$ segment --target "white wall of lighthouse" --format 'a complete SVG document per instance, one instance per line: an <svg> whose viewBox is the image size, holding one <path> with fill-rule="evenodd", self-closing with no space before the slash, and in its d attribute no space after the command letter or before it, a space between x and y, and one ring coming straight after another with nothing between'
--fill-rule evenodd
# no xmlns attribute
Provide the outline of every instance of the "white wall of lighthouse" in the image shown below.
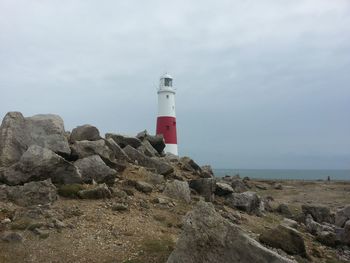
<svg viewBox="0 0 350 263"><path fill-rule="evenodd" d="M165 152L174 154L178 156L177 135L176 127L175 94L175 90L172 85L173 78L170 75L166 74L160 78L160 83L158 91L158 107L157 130L157 134L163 134L166 146L165 148Z"/></svg>

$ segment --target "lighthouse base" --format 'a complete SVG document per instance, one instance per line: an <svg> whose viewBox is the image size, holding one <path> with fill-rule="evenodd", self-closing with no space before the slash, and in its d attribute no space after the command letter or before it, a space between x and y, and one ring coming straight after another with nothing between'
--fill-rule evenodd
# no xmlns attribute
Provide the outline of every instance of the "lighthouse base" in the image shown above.
<svg viewBox="0 0 350 263"><path fill-rule="evenodd" d="M178 145L176 144L166 144L165 150L164 148L165 153L170 153L177 156L178 154Z"/></svg>

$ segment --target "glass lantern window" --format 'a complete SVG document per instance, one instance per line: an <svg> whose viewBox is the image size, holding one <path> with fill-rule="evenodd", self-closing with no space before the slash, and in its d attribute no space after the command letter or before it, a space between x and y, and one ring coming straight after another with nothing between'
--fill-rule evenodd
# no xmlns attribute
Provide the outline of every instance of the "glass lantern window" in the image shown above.
<svg viewBox="0 0 350 263"><path fill-rule="evenodd" d="M165 78L164 81L164 86L166 86L171 87L172 85L172 79L168 78Z"/></svg>

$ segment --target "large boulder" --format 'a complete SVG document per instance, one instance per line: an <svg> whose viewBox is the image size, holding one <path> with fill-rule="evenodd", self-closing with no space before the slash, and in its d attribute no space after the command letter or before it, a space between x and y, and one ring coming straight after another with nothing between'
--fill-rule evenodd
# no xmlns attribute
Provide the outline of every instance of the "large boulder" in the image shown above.
<svg viewBox="0 0 350 263"><path fill-rule="evenodd" d="M346 221L350 220L350 205L346 205L343 209L340 209L336 212L335 217L335 225L339 227L343 227L345 225Z"/></svg>
<svg viewBox="0 0 350 263"><path fill-rule="evenodd" d="M242 193L248 191L248 188L244 181L238 178L234 179L231 180L231 185L235 193Z"/></svg>
<svg viewBox="0 0 350 263"><path fill-rule="evenodd" d="M125 161L129 162L130 160L129 158L124 151L113 139L110 138L105 141L105 144L113 151L115 159L119 161Z"/></svg>
<svg viewBox="0 0 350 263"><path fill-rule="evenodd" d="M214 194L216 189L216 182L214 178L202 178L200 179L195 179L190 181L189 184L190 188L194 189L196 192L204 197L206 201L213 201L215 198Z"/></svg>
<svg viewBox="0 0 350 263"><path fill-rule="evenodd" d="M303 205L302 206L302 211L304 215L306 215L310 214L316 222L321 223L325 222L330 223L334 223L334 220L332 216L329 208L324 206L316 205L309 205L305 204Z"/></svg>
<svg viewBox="0 0 350 263"><path fill-rule="evenodd" d="M123 148L129 145L130 146L136 149L137 148L141 146L141 140L135 137L126 136L118 134L108 133L105 135L106 139L112 138L110 139L112 139L121 147Z"/></svg>
<svg viewBox="0 0 350 263"><path fill-rule="evenodd" d="M217 182L216 185L216 187L215 194L219 196L225 196L234 192L233 188L228 184L226 183L221 182Z"/></svg>
<svg viewBox="0 0 350 263"><path fill-rule="evenodd" d="M95 155L99 155L104 162L110 167L116 169L120 172L126 168L126 163L123 157L123 152L120 152L117 146L107 140L102 139L95 141L86 141L88 140L80 141L76 141L71 147L72 151L72 155L74 159L81 159L90 156ZM117 154L119 159L115 159Z"/></svg>
<svg viewBox="0 0 350 263"><path fill-rule="evenodd" d="M210 178L214 177L214 173L211 166L209 165L203 165L205 166L201 166L202 173L201 171L200 177L205 178Z"/></svg>
<svg viewBox="0 0 350 263"><path fill-rule="evenodd" d="M63 120L59 116L50 114L44 115L36 115L32 117L24 118L20 112L9 112L4 118L0 128L0 166L9 166L17 162L30 145L38 145L44 148L48 148L54 152L64 156L69 156L70 152L69 144L65 135Z"/></svg>
<svg viewBox="0 0 350 263"><path fill-rule="evenodd" d="M195 172L201 173L201 168L194 160L190 158L185 156L186 157L181 157L180 160L181 168L186 171Z"/></svg>
<svg viewBox="0 0 350 263"><path fill-rule="evenodd" d="M183 226L183 231L178 240L175 249L168 258L167 263L213 263L234 262L249 263L253 262L258 263L291 263L291 261L264 247L256 241L249 237L238 227L222 217L216 212L212 204L200 201L194 209L186 215Z"/></svg>
<svg viewBox="0 0 350 263"><path fill-rule="evenodd" d="M57 154L50 150L36 145L31 145L28 149L22 156L17 163L5 169L0 170L0 180L10 185L16 185L25 183L31 181L38 181L50 178L54 184L66 184L81 183L81 175L76 167Z"/></svg>
<svg viewBox="0 0 350 263"><path fill-rule="evenodd" d="M6 186L7 199L21 206L25 206L40 205L51 203L57 200L57 189L52 183L50 179L47 180L27 183L22 186Z"/></svg>
<svg viewBox="0 0 350 263"><path fill-rule="evenodd" d="M82 176L83 181L86 183L92 183L92 181L94 181L98 183L105 183L109 185L113 184L116 177L116 170L112 169L104 163L100 156L98 155L92 155L79 160L74 163L74 164L79 170Z"/></svg>
<svg viewBox="0 0 350 263"><path fill-rule="evenodd" d="M95 141L101 139L101 137L98 129L94 126L86 124L86 125L79 126L73 129L70 135L70 142L73 143L76 141L84 141L82 140Z"/></svg>
<svg viewBox="0 0 350 263"><path fill-rule="evenodd" d="M238 193L234 193L230 195L226 198L226 204L231 207L234 208L244 211L250 214L262 215L261 214L262 210L263 211L262 207L262 203L260 197L254 192L246 191L248 192Z"/></svg>
<svg viewBox="0 0 350 263"><path fill-rule="evenodd" d="M164 194L171 198L172 198L184 201L184 202L188 203L191 201L190 190L188 183L188 182L176 180L169 182L167 182L165 187Z"/></svg>
<svg viewBox="0 0 350 263"><path fill-rule="evenodd" d="M156 135L149 135L147 131L146 130L144 131L139 133L136 137L142 141L148 141L156 151L160 154L162 153L166 145L165 144L164 138L162 134Z"/></svg>
<svg viewBox="0 0 350 263"><path fill-rule="evenodd" d="M138 165L146 167L155 169L157 173L164 175L168 175L172 173L174 171L173 167L164 161L163 161L158 158L151 158L145 155L136 149L129 145L124 148L124 151L132 161L136 162Z"/></svg>
<svg viewBox="0 0 350 263"><path fill-rule="evenodd" d="M299 255L304 257L308 257L307 256L304 240L301 234L296 230L290 227L284 225L280 225L275 228L266 231L259 236L259 241L271 247L283 250L289 254L294 255Z"/></svg>

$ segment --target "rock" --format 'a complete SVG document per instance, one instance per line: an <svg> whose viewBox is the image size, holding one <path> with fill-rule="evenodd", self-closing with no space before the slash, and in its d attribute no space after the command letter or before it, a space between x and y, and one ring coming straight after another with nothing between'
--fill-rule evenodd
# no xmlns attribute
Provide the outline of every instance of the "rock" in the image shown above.
<svg viewBox="0 0 350 263"><path fill-rule="evenodd" d="M298 222L294 220L288 218L284 218L281 224L285 226L295 228L295 230L298 226Z"/></svg>
<svg viewBox="0 0 350 263"><path fill-rule="evenodd" d="M70 135L70 142L73 143L76 141L84 141L82 140L95 141L101 139L101 137L98 129L94 126L86 124L86 125L79 126L73 129Z"/></svg>
<svg viewBox="0 0 350 263"><path fill-rule="evenodd" d="M148 141L157 152L159 154L161 154L166 146L165 143L163 135L159 134L160 135L149 135L146 130L144 131L139 133L136 137L142 141L146 140L147 141Z"/></svg>
<svg viewBox="0 0 350 263"><path fill-rule="evenodd" d="M186 170L187 171L191 171L201 172L201 169L199 165L192 159L188 157L181 157L180 160L181 165L182 169Z"/></svg>
<svg viewBox="0 0 350 263"><path fill-rule="evenodd" d="M138 146L138 150L144 154L149 157L152 157L159 156L158 152L156 151L150 143L149 141L145 140L141 142L143 143L142 144L139 148Z"/></svg>
<svg viewBox="0 0 350 263"><path fill-rule="evenodd" d="M348 205L343 208L343 209L338 210L335 215L335 225L339 227L343 227L344 226L346 221L350 219L350 205Z"/></svg>
<svg viewBox="0 0 350 263"><path fill-rule="evenodd" d="M261 200L259 196L254 192L253 192L247 191L249 192L238 193L234 193L228 196L226 200L226 204L231 207L234 208L244 211L250 214L262 215L261 214L262 211L261 206Z"/></svg>
<svg viewBox="0 0 350 263"><path fill-rule="evenodd" d="M260 184L256 184L255 187L261 190L267 190L267 187L264 185Z"/></svg>
<svg viewBox="0 0 350 263"><path fill-rule="evenodd" d="M105 141L105 142L108 147L113 151L115 158L115 159L123 161L125 161L129 162L130 160L129 158L123 150L113 139L110 138Z"/></svg>
<svg viewBox="0 0 350 263"><path fill-rule="evenodd" d="M317 234L316 240L323 244L331 247L335 247L338 243L337 237L335 233L330 231L322 231Z"/></svg>
<svg viewBox="0 0 350 263"><path fill-rule="evenodd" d="M137 164L145 167L152 168L156 169L157 173L164 175L167 175L171 174L174 170L174 168L170 165L163 161L158 159L159 158L151 158L147 156L130 146L126 146L124 149L125 153L129 156L129 158L135 162L137 162Z"/></svg>
<svg viewBox="0 0 350 263"><path fill-rule="evenodd" d="M37 145L51 150L56 153L66 156L69 156L70 152L69 144L65 135L63 120L59 116L50 114L46 115L36 115L25 119L22 114L18 112L9 112L4 118L1 126L0 127L0 166L9 166L17 162L30 145Z"/></svg>
<svg viewBox="0 0 350 263"><path fill-rule="evenodd" d="M292 218L293 216L287 204L281 203L283 204L281 204L276 208L276 212L277 212L288 218Z"/></svg>
<svg viewBox="0 0 350 263"><path fill-rule="evenodd" d="M0 171L0 180L10 185L16 185L32 181L44 180L50 178L54 184L66 184L79 183L82 181L81 176L77 168L60 156L48 149L35 145L31 145L28 149L22 156L19 161L19 162L7 168Z"/></svg>
<svg viewBox="0 0 350 263"><path fill-rule="evenodd" d="M292 228L288 227L284 225L280 225L275 228L268 230L261 234L259 238L259 241L265 244L274 248L281 249L287 253L293 255L299 255L304 257L308 257L307 256L305 245L303 238L300 233L296 230Z"/></svg>
<svg viewBox="0 0 350 263"><path fill-rule="evenodd" d="M331 213L329 208L324 206L308 205L304 204L303 206L302 204L302 211L305 215L310 214L316 222L321 223L325 222L329 223L333 223L334 221L332 218Z"/></svg>
<svg viewBox="0 0 350 263"><path fill-rule="evenodd" d="M165 153L165 154L164 158L169 161L175 163L179 162L180 158L180 157L171 153Z"/></svg>
<svg viewBox="0 0 350 263"><path fill-rule="evenodd" d="M149 172L145 177L146 177L148 182L152 183L153 185L157 185L161 184L165 182L164 176L163 175Z"/></svg>
<svg viewBox="0 0 350 263"><path fill-rule="evenodd" d="M41 239L45 239L48 238L50 233L49 232L49 231L38 228L36 228L32 230L32 232L39 236Z"/></svg>
<svg viewBox="0 0 350 263"><path fill-rule="evenodd" d="M124 148L129 145L130 146L136 149L141 146L141 140L135 137L131 137L117 134L109 133L108 132L105 136L106 139L112 138L121 148Z"/></svg>
<svg viewBox="0 0 350 263"><path fill-rule="evenodd" d="M211 178L201 178L203 179L199 179L191 180L189 183L190 188L194 189L196 192L204 197L206 201L212 201L215 199L214 195L216 188L216 183L215 179Z"/></svg>
<svg viewBox="0 0 350 263"><path fill-rule="evenodd" d="M243 233L241 229L220 216L215 210L213 204L200 201L193 211L189 212L186 216L184 221L183 230L177 242L175 249L168 258L167 263L213 263L234 262L249 263L253 262L258 263L286 263L291 261L278 255L278 254L265 248L257 242Z"/></svg>
<svg viewBox="0 0 350 263"><path fill-rule="evenodd" d="M53 219L53 223L55 228L59 230L60 230L67 227L67 225L63 222L57 219Z"/></svg>
<svg viewBox="0 0 350 263"><path fill-rule="evenodd" d="M7 224L11 223L11 219L9 218L3 218L5 219L1 220L1 224Z"/></svg>
<svg viewBox="0 0 350 263"><path fill-rule="evenodd" d="M215 194L219 196L224 196L230 194L234 192L233 188L228 184L227 183L217 182L216 185Z"/></svg>
<svg viewBox="0 0 350 263"><path fill-rule="evenodd" d="M191 199L190 193L190 189L188 183L184 181L175 180L171 182L167 182L166 185L164 192L164 194L171 198L178 199L176 200L181 200L187 203L190 203Z"/></svg>
<svg viewBox="0 0 350 263"><path fill-rule="evenodd" d="M150 184L146 182L142 181L136 181L135 188L139 191L145 193L151 193L153 190L153 186Z"/></svg>
<svg viewBox="0 0 350 263"><path fill-rule="evenodd" d="M94 181L98 183L105 183L108 185L113 185L116 177L116 171L105 164L99 155L92 155L79 160L74 163L74 164L79 170L82 176L83 182L86 183L92 183L92 181Z"/></svg>
<svg viewBox="0 0 350 263"><path fill-rule="evenodd" d="M242 180L238 179L234 179L233 181L232 179L231 185L235 193L242 193L247 191L249 189L246 186L246 185Z"/></svg>
<svg viewBox="0 0 350 263"><path fill-rule="evenodd" d="M77 141L71 146L72 152L72 157L73 155L76 159L80 159L94 155L98 155L107 163L113 162L115 158L114 153L106 144L105 140L101 139L102 140L92 141L86 141L88 140L81 141Z"/></svg>
<svg viewBox="0 0 350 263"><path fill-rule="evenodd" d="M22 186L7 186L7 198L18 205L23 206L42 205L46 204L51 203L57 200L57 194L56 187L52 184L50 179L43 181L33 182L27 183Z"/></svg>
<svg viewBox="0 0 350 263"><path fill-rule="evenodd" d="M210 178L214 177L214 173L211 166L209 165L203 165L205 166L201 166L201 169L202 171L200 175L203 178Z"/></svg>
<svg viewBox="0 0 350 263"><path fill-rule="evenodd" d="M112 194L106 184L102 184L100 185L99 185L94 188L83 190L82 190L78 192L78 196L83 199L98 199L111 198L112 196Z"/></svg>
<svg viewBox="0 0 350 263"><path fill-rule="evenodd" d="M329 227L330 226L320 224L313 220L313 218L309 213L306 217L305 222L305 224L307 231L314 235L319 235L321 232L326 231L333 232L333 228Z"/></svg>
<svg viewBox="0 0 350 263"><path fill-rule="evenodd" d="M121 212L124 211L128 211L128 209L129 209L127 204L121 203L117 203L112 205L112 209L113 211L117 211Z"/></svg>
<svg viewBox="0 0 350 263"><path fill-rule="evenodd" d="M274 189L279 190L283 190L283 188L282 184L278 183L275 183L274 185Z"/></svg>
<svg viewBox="0 0 350 263"><path fill-rule="evenodd" d="M4 232L1 236L1 240L5 241L3 242L14 243L18 243L23 241L23 238L21 234L17 232Z"/></svg>

